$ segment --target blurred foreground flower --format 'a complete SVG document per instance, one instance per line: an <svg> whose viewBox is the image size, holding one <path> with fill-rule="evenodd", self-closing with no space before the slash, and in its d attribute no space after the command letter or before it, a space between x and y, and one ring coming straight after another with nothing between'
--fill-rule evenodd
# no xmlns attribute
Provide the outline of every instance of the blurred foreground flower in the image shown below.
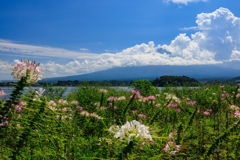
<svg viewBox="0 0 240 160"><path fill-rule="evenodd" d="M115 138L120 138L122 140L126 138L124 137L128 137L128 142L129 144L132 139L132 137L134 137L146 139L152 141L152 136L151 136L149 131L149 127L144 125L139 122L135 120L134 120L130 122L127 121L124 125L120 127L118 126L112 125L109 129L110 132L115 134L114 137Z"/></svg>
<svg viewBox="0 0 240 160"><path fill-rule="evenodd" d="M24 60L16 64L12 67L12 71L11 75L13 75L13 78L19 81L21 78L29 76L28 77L27 82L33 84L37 82L37 81L42 79L42 75L41 74L43 71L43 69L39 67L40 65L40 63L36 63L35 61Z"/></svg>
<svg viewBox="0 0 240 160"><path fill-rule="evenodd" d="M4 89L3 91L0 87L0 96L2 96L6 95L4 91Z"/></svg>
<svg viewBox="0 0 240 160"><path fill-rule="evenodd" d="M100 91L98 92L107 93L107 89L102 88L98 90Z"/></svg>
<svg viewBox="0 0 240 160"><path fill-rule="evenodd" d="M234 114L235 117L240 118L240 112L238 111L237 110Z"/></svg>
<svg viewBox="0 0 240 160"><path fill-rule="evenodd" d="M8 125L9 121L9 119L5 116L0 115L0 118L4 120L2 121L0 121L0 127L3 126L4 126Z"/></svg>

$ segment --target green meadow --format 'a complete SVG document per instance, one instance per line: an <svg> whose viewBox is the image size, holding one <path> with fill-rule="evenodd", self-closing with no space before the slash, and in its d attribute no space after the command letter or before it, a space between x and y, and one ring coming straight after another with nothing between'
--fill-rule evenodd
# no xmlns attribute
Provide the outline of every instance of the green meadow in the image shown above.
<svg viewBox="0 0 240 160"><path fill-rule="evenodd" d="M132 86L132 90L124 90L103 86L92 86L87 83L80 85L63 99L63 89L59 87L48 86L41 90L30 90L23 94L22 91L24 86L32 87L22 78L17 84L11 95L9 100L2 99L0 102L1 107L0 140L0 159L15 159L19 160L34 159L44 160L53 159L64 159L69 160L73 159L100 160L110 159L115 160L127 159L131 160L188 159L217 159L221 160L226 159L240 159L240 131L239 127L240 121L240 92L239 85L231 84L222 85L218 84L205 84L195 88L187 87L178 88L174 87L164 87L160 90L152 86L142 87L139 85Z"/></svg>

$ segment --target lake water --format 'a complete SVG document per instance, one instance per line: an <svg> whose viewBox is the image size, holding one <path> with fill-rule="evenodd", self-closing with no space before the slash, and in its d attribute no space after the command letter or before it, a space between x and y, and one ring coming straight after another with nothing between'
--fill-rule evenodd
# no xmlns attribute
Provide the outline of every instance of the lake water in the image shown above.
<svg viewBox="0 0 240 160"><path fill-rule="evenodd" d="M15 87L12 86L8 87L0 87L2 89L3 89L6 95L1 97L0 95L0 99L8 99L10 94L11 94L14 88ZM66 96L75 89L79 88L77 87L67 87L67 88L64 94L63 95L64 98ZM113 88L121 90L121 89L125 90L129 90L129 92L132 88L124 86L118 86L114 87L111 88ZM34 89L38 90L39 88L43 88L41 87L31 87L34 91ZM158 87L159 91L160 90L165 87ZM199 88L197 87L189 87L192 88ZM180 89L183 87L176 87ZM27 89L26 87L25 92Z"/></svg>
<svg viewBox="0 0 240 160"><path fill-rule="evenodd" d="M14 89L14 87L12 86L8 87L0 87L3 91L4 89L4 91L6 95L1 97L0 98L3 99L8 99L10 95ZM76 87L67 87L67 89L63 95L64 96L65 96L70 93L73 89L76 89ZM31 87L34 91L35 89L38 90L39 88L43 88L41 87ZM24 91L25 91L29 88L25 88Z"/></svg>
<svg viewBox="0 0 240 160"><path fill-rule="evenodd" d="M2 89L3 89L6 95L1 97L0 98L1 99L8 99L10 94L11 94L14 88L15 87L11 86L9 87L0 87ZM63 95L64 98L66 96L75 89L79 88L77 87L67 87L67 88L64 94ZM121 90L121 89L126 90L131 90L132 88L124 86L117 86L115 87L111 87L113 88ZM41 87L31 87L34 91L34 89L38 90L39 88L43 88ZM165 87L158 87L159 91L160 90ZM176 87L180 89L183 87ZM193 88L199 88L197 87L190 87ZM27 89L26 87L25 92Z"/></svg>
<svg viewBox="0 0 240 160"><path fill-rule="evenodd" d="M0 87L3 91L4 89L4 91L6 95L1 97L0 98L1 99L8 99L10 94L11 94L14 89L14 87L12 86L8 87ZM75 89L78 87L67 87L66 91L64 92L63 97L67 96L67 95ZM114 87L112 88L119 89L130 90L129 87ZM34 89L38 90L39 88L43 88L41 87L31 87L34 91ZM26 91L28 88L23 89Z"/></svg>

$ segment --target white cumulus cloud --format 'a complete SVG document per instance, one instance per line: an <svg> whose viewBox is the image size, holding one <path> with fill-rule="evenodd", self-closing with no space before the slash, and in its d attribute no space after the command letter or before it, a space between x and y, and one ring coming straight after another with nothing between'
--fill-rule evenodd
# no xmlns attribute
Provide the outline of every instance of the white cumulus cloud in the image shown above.
<svg viewBox="0 0 240 160"><path fill-rule="evenodd" d="M231 60L230 58L231 62L233 60L239 60L240 61L240 50L238 50L234 49L233 51L232 49ZM240 62L239 62L239 63L240 63Z"/></svg>
<svg viewBox="0 0 240 160"><path fill-rule="evenodd" d="M216 53L215 58L217 60L226 60L230 58L232 53L232 50L240 50L240 18L235 16L234 15L229 9L220 7L222 8L220 8L211 13L202 13L197 15L197 18L196 22L200 31L195 33L191 35L192 40L196 42L201 48L206 49L211 52L215 52Z"/></svg>
<svg viewBox="0 0 240 160"><path fill-rule="evenodd" d="M171 53L171 56L175 57L176 56L181 57L181 58L190 60L194 59L202 61L204 60L208 60L212 62L214 62L214 57L215 53L213 52L208 51L207 49L203 49L199 46L197 42L191 39L189 39L191 38L185 35L187 34L181 34L178 36L173 40L172 41L170 45L159 45L159 48L161 48Z"/></svg>
<svg viewBox="0 0 240 160"><path fill-rule="evenodd" d="M69 75L74 75L88 73L108 69L115 67L133 66L156 65L184 65L207 64L211 64L222 63L219 61L214 61L213 56L210 52L205 51L201 51L195 55L190 52L195 52L195 48L197 44L189 40L188 47L189 48L182 51L186 54L184 56L176 53L182 48L176 49L172 54L168 54L163 52L159 52L159 46L157 46L151 41L147 44L143 43L123 50L123 51L116 53L104 53L95 56L99 57L94 59L79 60L75 60L66 64L58 64L54 62L50 62L42 65L46 70L46 77L52 76Z"/></svg>
<svg viewBox="0 0 240 160"><path fill-rule="evenodd" d="M240 49L240 18L235 16L229 9L220 7L220 8L210 13L201 13L197 15L197 19L196 21L197 27L185 27L187 28L191 28L195 29L198 28L198 31L188 36L184 33L179 35L168 45L164 44L159 46L161 48L171 53L171 56L178 56L187 59L192 59L190 58L198 59L207 60L205 59L211 60L215 59L217 61L225 61L230 59L238 59L237 53Z"/></svg>

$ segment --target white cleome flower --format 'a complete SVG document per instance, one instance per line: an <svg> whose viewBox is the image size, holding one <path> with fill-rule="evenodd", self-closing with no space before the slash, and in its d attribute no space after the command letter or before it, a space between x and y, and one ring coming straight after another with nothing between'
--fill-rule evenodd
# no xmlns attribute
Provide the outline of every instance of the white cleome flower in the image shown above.
<svg viewBox="0 0 240 160"><path fill-rule="evenodd" d="M152 141L152 136L151 136L149 131L149 127L144 125L139 122L135 120L134 120L130 122L127 121L123 126L119 127L120 126L111 126L109 129L110 132L115 134L114 137L115 138L120 138L122 140L126 138L124 137L128 137L128 142L129 144L132 139L132 137L143 138L143 139L147 139L151 141Z"/></svg>

